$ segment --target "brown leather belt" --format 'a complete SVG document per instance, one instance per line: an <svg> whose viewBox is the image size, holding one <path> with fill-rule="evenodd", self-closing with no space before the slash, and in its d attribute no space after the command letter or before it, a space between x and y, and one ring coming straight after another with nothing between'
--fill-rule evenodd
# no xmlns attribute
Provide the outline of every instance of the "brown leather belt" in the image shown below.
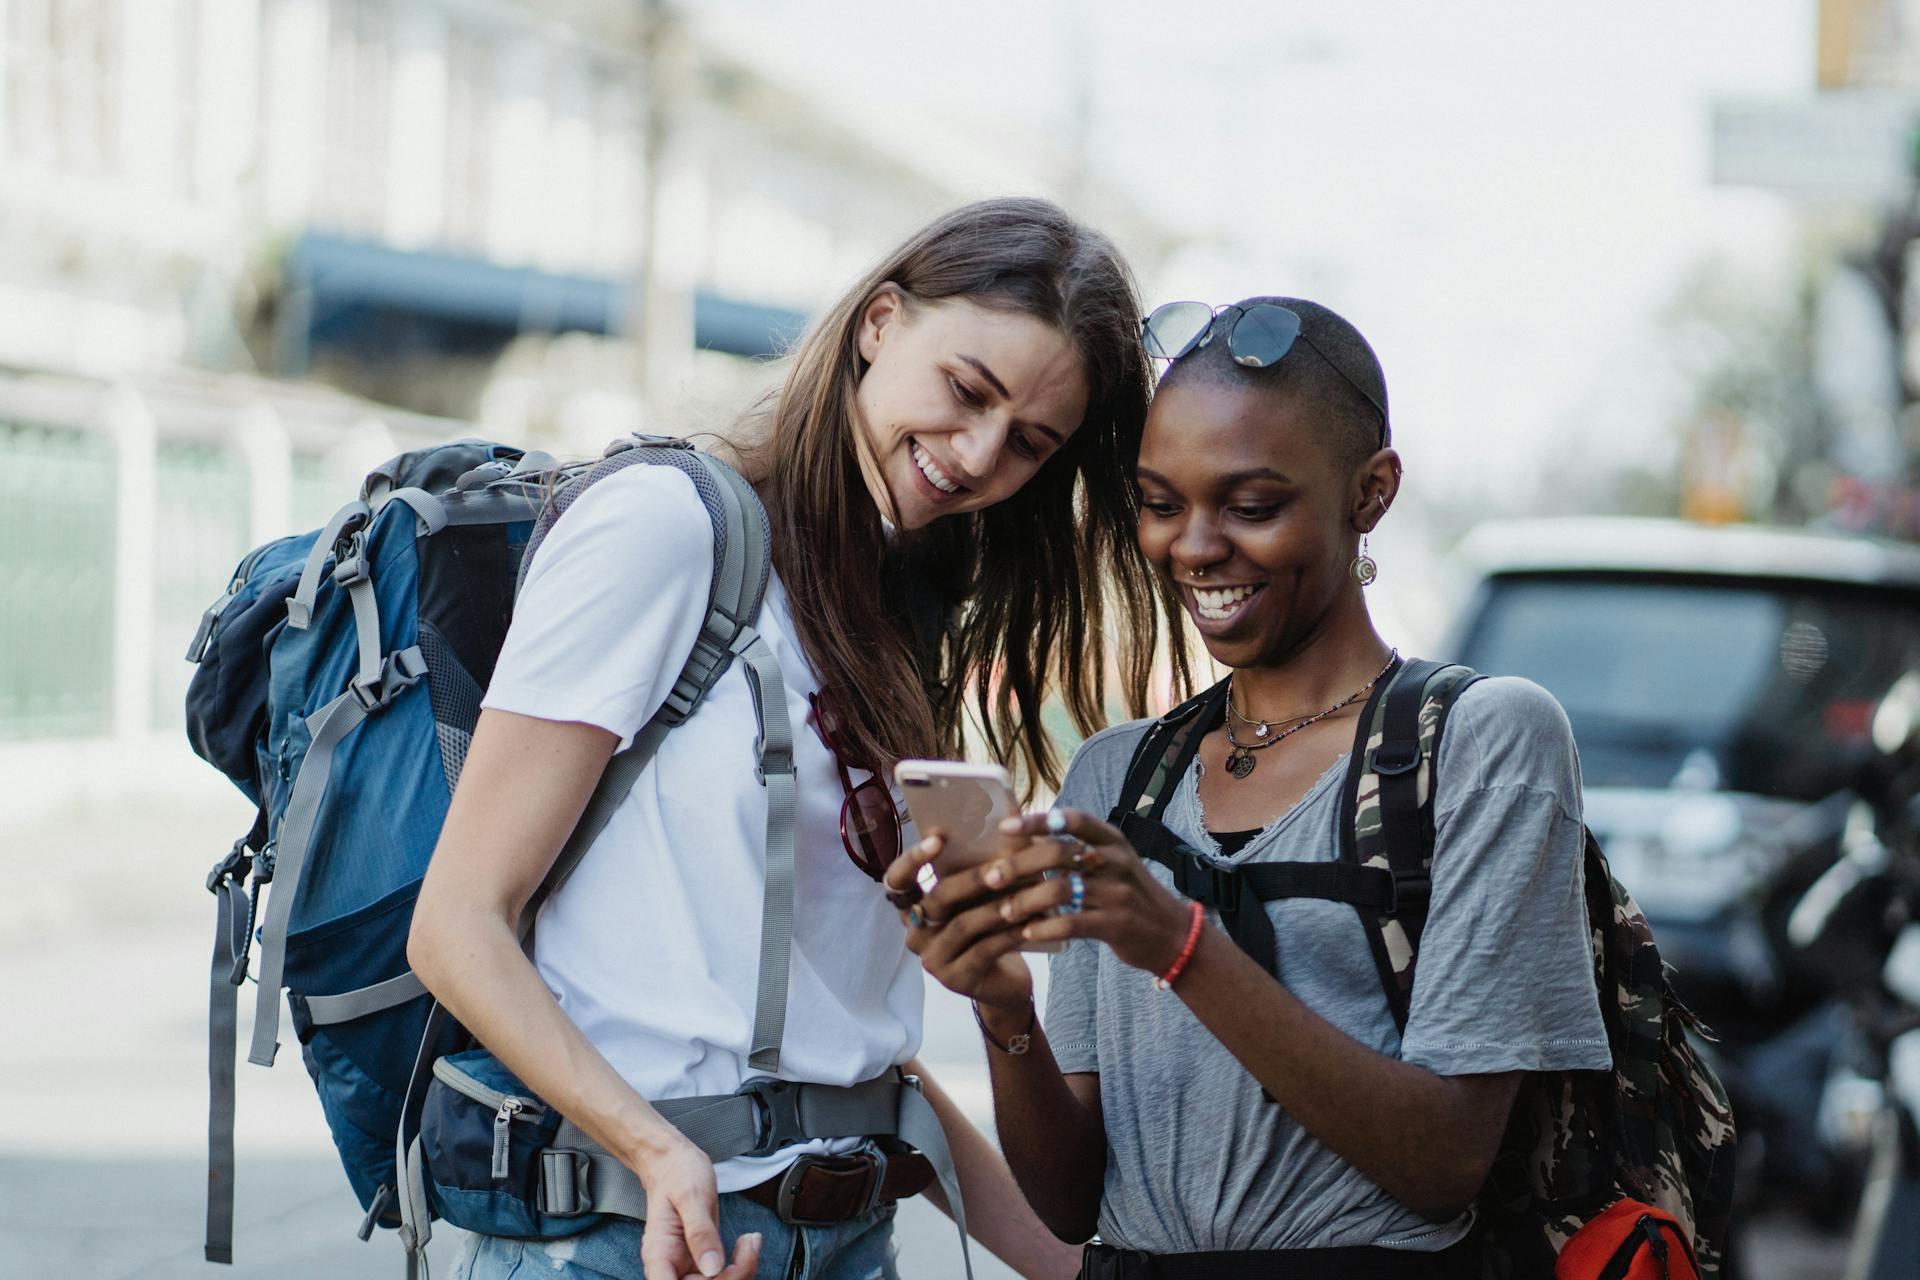
<svg viewBox="0 0 1920 1280"><path fill-rule="evenodd" d="M774 1210L788 1225L829 1225L847 1222L872 1212L883 1204L917 1194L934 1180L933 1168L925 1156L913 1150L889 1154L870 1148L841 1156L803 1155L779 1175L736 1193Z"/></svg>

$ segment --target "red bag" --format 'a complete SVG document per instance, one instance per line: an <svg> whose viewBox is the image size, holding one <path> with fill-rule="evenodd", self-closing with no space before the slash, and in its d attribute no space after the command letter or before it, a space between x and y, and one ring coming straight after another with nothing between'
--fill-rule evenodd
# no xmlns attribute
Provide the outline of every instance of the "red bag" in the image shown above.
<svg viewBox="0 0 1920 1280"><path fill-rule="evenodd" d="M1555 1262L1555 1280L1699 1280L1699 1272L1685 1231L1670 1213L1633 1199L1622 1199L1588 1222L1568 1240Z"/></svg>

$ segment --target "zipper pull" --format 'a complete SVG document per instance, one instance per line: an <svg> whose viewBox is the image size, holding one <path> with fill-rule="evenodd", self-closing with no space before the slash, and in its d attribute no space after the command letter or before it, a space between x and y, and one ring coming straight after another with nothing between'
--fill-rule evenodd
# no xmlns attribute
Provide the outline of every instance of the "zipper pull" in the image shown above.
<svg viewBox="0 0 1920 1280"><path fill-rule="evenodd" d="M508 1159L511 1123L525 1107L520 1099L510 1096L503 1099L494 1119L491 1177L496 1181L504 1181L510 1172Z"/></svg>

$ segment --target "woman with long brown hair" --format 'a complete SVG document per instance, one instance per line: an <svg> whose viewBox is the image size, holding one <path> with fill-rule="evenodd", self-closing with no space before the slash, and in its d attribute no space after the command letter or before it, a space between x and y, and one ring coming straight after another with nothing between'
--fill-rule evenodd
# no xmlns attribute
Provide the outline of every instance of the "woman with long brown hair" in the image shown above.
<svg viewBox="0 0 1920 1280"><path fill-rule="evenodd" d="M899 848L897 819L857 802L899 757L959 752L969 702L988 751L1034 783L1057 781L1058 762L1041 727L1041 702L1056 693L1083 730L1103 719L1107 636L1117 637L1123 700L1141 707L1164 599L1133 542L1128 465L1138 447L1149 389L1132 280L1113 246L1045 201L997 200L966 206L922 229L844 295L794 352L783 386L759 414L760 441L738 457L768 511L774 572L757 625L783 669L795 744L794 904L782 1080L838 1088L894 1077L919 1048L922 976L877 880ZM685 474L669 467L632 466L595 484L566 510L534 557L415 916L408 955L425 984L521 1082L638 1177L645 1190L646 1224L615 1217L560 1241L477 1237L460 1274L505 1277L526 1257L559 1274L746 1277L757 1271L813 1277L890 1275L892 1199L926 1184L925 1162L848 1139L803 1141L715 1163L652 1104L736 1092L750 1082L768 799L754 776L755 697L737 663L665 742L565 884L541 905L530 959L514 930L611 758L660 707L704 617L713 557L706 513ZM1025 1208L997 1156L929 1083L983 1241L1032 1275L1074 1266ZM858 1194L812 1194L841 1179Z"/></svg>

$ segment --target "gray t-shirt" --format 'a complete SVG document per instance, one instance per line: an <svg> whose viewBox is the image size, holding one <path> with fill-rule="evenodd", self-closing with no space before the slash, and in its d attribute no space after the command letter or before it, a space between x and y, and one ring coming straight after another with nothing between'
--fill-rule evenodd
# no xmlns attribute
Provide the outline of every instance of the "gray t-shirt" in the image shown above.
<svg viewBox="0 0 1920 1280"><path fill-rule="evenodd" d="M1586 927L1578 766L1567 717L1548 693L1524 679L1484 679L1463 693L1449 716L1438 755L1434 889L1404 1041L1396 1030L1358 913L1349 905L1306 898L1271 902L1280 980L1307 1006L1362 1044L1444 1075L1605 1068L1611 1063L1593 980ZM1104 945L1081 939L1052 959L1045 1028L1064 1072L1098 1072L1109 1153L1098 1230L1106 1243L1153 1253L1374 1245L1442 1249L1465 1234L1471 1219L1436 1225L1401 1205L1297 1124L1173 994L1157 991L1150 975L1120 963ZM1336 859L1338 804L1347 762L1343 755L1295 807L1221 865ZM1150 721L1112 727L1084 743L1070 767L1058 803L1104 816L1117 799L1128 761ZM1166 825L1193 848L1216 858L1190 768L1167 807ZM1169 885L1165 868L1148 864Z"/></svg>

